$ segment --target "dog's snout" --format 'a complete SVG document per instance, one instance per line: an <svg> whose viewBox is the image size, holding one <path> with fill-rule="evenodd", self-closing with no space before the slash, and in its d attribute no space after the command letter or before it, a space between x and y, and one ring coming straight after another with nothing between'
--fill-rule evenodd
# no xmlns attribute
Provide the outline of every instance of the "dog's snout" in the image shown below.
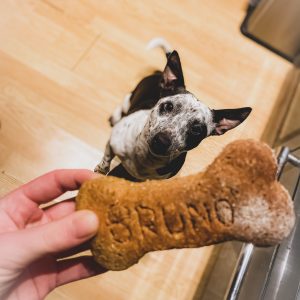
<svg viewBox="0 0 300 300"><path fill-rule="evenodd" d="M151 145L150 144L151 150L154 154L162 155L166 154L168 150L171 145L171 139L168 133L162 132L157 134L152 138Z"/></svg>
<svg viewBox="0 0 300 300"><path fill-rule="evenodd" d="M164 147L168 148L171 144L171 139L170 139L168 134L166 133L161 133L157 134L154 138L155 142L159 143L160 144Z"/></svg>

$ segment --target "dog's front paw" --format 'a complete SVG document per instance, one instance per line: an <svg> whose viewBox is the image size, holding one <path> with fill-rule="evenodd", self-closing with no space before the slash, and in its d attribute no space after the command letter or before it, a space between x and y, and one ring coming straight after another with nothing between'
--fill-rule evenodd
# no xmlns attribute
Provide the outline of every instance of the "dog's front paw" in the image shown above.
<svg viewBox="0 0 300 300"><path fill-rule="evenodd" d="M105 175L109 172L110 167L109 163L108 163L104 161L103 161L97 165L94 170L94 172L99 173Z"/></svg>

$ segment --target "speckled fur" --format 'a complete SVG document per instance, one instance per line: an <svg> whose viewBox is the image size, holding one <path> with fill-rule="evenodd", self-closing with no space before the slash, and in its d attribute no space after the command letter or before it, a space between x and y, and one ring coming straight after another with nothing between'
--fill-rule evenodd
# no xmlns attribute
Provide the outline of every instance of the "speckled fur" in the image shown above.
<svg viewBox="0 0 300 300"><path fill-rule="evenodd" d="M213 131L214 127L211 110L203 103L198 100L192 93L188 93L162 98L150 113L150 116L144 128L145 132L145 136L148 141L154 137L158 133L164 131L169 132L172 139L172 144L170 148L171 158L172 159L176 156L184 151L186 146L185 142L185 138L187 135L188 125L195 121L205 125L207 129L207 137ZM171 102L174 108L172 112L161 116L159 113L159 106L165 102Z"/></svg>

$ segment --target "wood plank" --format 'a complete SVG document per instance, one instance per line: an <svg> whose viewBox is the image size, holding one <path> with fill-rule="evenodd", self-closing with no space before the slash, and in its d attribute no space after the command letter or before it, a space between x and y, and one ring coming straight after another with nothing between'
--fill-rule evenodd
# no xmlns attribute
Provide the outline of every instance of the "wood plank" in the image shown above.
<svg viewBox="0 0 300 300"><path fill-rule="evenodd" d="M95 37L90 31L83 30L83 28L77 25L72 32L63 27L59 26L40 15L35 12L35 9L37 1L24 1L20 2L11 0L5 0L0 2L0 27L6 29L0 31L1 48L12 53L16 51L20 53L24 52L24 55L28 49L38 57L42 57L50 60L62 66L71 68L76 62Z"/></svg>

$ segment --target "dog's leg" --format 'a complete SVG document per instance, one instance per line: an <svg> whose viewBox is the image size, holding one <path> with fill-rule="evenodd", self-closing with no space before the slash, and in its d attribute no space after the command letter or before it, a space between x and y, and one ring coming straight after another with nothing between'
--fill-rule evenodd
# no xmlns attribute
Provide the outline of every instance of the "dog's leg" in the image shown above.
<svg viewBox="0 0 300 300"><path fill-rule="evenodd" d="M115 155L110 145L110 141L107 142L105 150L104 155L101 162L95 167L94 172L100 173L106 175L109 171L111 162Z"/></svg>
<svg viewBox="0 0 300 300"><path fill-rule="evenodd" d="M118 106L115 110L112 115L109 119L110 125L113 126L127 113L130 107L130 99L132 95L132 93L128 93L124 98L122 105Z"/></svg>

